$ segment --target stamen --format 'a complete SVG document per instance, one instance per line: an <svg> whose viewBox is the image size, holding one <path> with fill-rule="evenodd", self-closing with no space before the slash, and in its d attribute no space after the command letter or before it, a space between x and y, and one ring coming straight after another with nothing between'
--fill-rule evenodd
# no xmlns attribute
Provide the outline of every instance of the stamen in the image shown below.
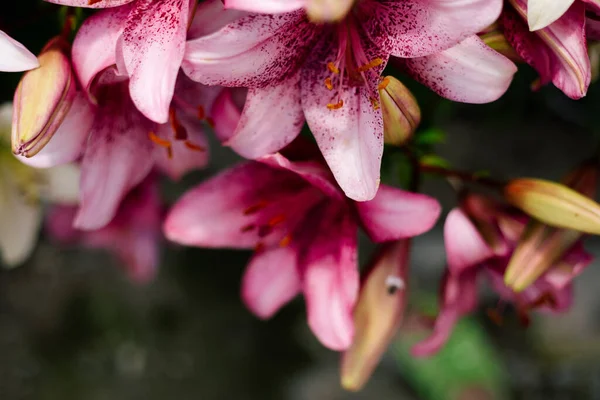
<svg viewBox="0 0 600 400"><path fill-rule="evenodd" d="M368 63L357 68L357 72L362 73L381 65L384 61L380 58L376 58L374 59Z"/></svg>
<svg viewBox="0 0 600 400"><path fill-rule="evenodd" d="M171 107L169 111L169 114L171 126L174 132L174 136L176 140L186 140L188 136L187 131L181 124L177 118L175 108Z"/></svg>
<svg viewBox="0 0 600 400"><path fill-rule="evenodd" d="M378 110L380 108L380 104L378 100L372 97L369 98L371 99L369 99L374 110Z"/></svg>
<svg viewBox="0 0 600 400"><path fill-rule="evenodd" d="M244 233L249 232L255 229L255 225L254 224L251 224L244 226L241 228L240 227L240 232Z"/></svg>
<svg viewBox="0 0 600 400"><path fill-rule="evenodd" d="M390 79L389 77L385 77L379 84L378 86L378 90L382 90L386 88L389 84L390 83Z"/></svg>
<svg viewBox="0 0 600 400"><path fill-rule="evenodd" d="M339 68L332 62L328 62L327 65L328 70L332 73L337 74L341 73L340 72Z"/></svg>
<svg viewBox="0 0 600 400"><path fill-rule="evenodd" d="M269 226L274 227L285 221L286 219L285 215L281 214L270 219L268 223Z"/></svg>
<svg viewBox="0 0 600 400"><path fill-rule="evenodd" d="M188 140L187 139L184 143L185 146L189 149L194 151L203 152L207 150L204 147L193 143Z"/></svg>
<svg viewBox="0 0 600 400"><path fill-rule="evenodd" d="M286 247L290 244L291 240L292 240L291 235L287 235L279 242L279 246L282 247Z"/></svg>
<svg viewBox="0 0 600 400"><path fill-rule="evenodd" d="M250 215L255 213L265 208L268 204L269 203L263 200L262 200L257 203L249 207L244 210L244 215Z"/></svg>
<svg viewBox="0 0 600 400"><path fill-rule="evenodd" d="M199 120L204 120L206 117L206 113L203 107L204 106L198 106L198 109L197 116Z"/></svg>
<svg viewBox="0 0 600 400"><path fill-rule="evenodd" d="M160 146L165 148L169 148L171 147L171 143L169 140L163 139L157 136L154 132L150 131L148 135L150 140L154 143Z"/></svg>
<svg viewBox="0 0 600 400"><path fill-rule="evenodd" d="M324 82L327 89L329 90L333 90L333 85L332 80L329 76L328 78L326 78Z"/></svg>
<svg viewBox="0 0 600 400"><path fill-rule="evenodd" d="M332 104L334 103L329 103L327 104L327 108L331 110L334 110L342 108L344 104L343 100L339 100L338 103Z"/></svg>
<svg viewBox="0 0 600 400"><path fill-rule="evenodd" d="M263 225L258 228L258 236L261 238L263 238L267 236L271 233L273 232L273 227L269 225Z"/></svg>
<svg viewBox="0 0 600 400"><path fill-rule="evenodd" d="M88 5L93 5L103 0L88 0Z"/></svg>

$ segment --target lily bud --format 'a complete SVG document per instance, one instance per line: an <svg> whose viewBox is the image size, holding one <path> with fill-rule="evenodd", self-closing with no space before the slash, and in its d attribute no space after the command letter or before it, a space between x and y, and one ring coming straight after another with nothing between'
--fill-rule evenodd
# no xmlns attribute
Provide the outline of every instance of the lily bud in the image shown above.
<svg viewBox="0 0 600 400"><path fill-rule="evenodd" d="M25 74L18 86L14 98L13 122L12 127L12 149L15 154L30 157L34 156L47 144L63 121L69 110L76 94L76 84L68 54L68 45L59 37L51 40L42 51L38 58L40 67Z"/></svg>
<svg viewBox="0 0 600 400"><path fill-rule="evenodd" d="M308 16L311 21L317 23L339 21L347 15L353 5L355 0L309 0L306 6L306 11Z"/></svg>
<svg viewBox="0 0 600 400"><path fill-rule="evenodd" d="M510 181L504 188L504 197L511 204L537 220L553 227L571 229L591 234L600 234L600 204L578 192L562 184L543 180L522 178Z"/></svg>
<svg viewBox="0 0 600 400"><path fill-rule="evenodd" d="M368 380L384 352L400 327L403 318L406 301L408 268L410 240L402 240L397 242L386 245L374 262L363 283L354 314L355 334L352 345L343 355L341 369L341 384L346 390L357 391L361 389Z"/></svg>
<svg viewBox="0 0 600 400"><path fill-rule="evenodd" d="M417 101L411 92L397 79L391 76L386 76L380 84L379 89L384 127L384 139L385 143L395 145L401 145L411 138L421 120L421 112Z"/></svg>

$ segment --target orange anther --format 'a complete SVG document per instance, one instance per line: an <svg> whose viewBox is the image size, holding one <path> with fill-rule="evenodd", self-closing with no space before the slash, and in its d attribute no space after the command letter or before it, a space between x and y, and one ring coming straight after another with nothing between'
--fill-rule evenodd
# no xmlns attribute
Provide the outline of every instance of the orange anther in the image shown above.
<svg viewBox="0 0 600 400"><path fill-rule="evenodd" d="M189 149L195 151L203 152L207 150L202 146L195 144L187 140L184 143L185 146Z"/></svg>
<svg viewBox="0 0 600 400"><path fill-rule="evenodd" d="M269 202L262 200L257 203L249 207L244 210L244 215L250 215L255 213L261 210L267 206Z"/></svg>
<svg viewBox="0 0 600 400"><path fill-rule="evenodd" d="M255 225L251 224L244 226L240 229L240 232L245 233L251 231L255 229Z"/></svg>
<svg viewBox="0 0 600 400"><path fill-rule="evenodd" d="M327 77L329 78L326 78L324 82L326 87L328 90L332 90L333 88L333 86L331 78Z"/></svg>
<svg viewBox="0 0 600 400"><path fill-rule="evenodd" d="M331 110L339 109L342 108L344 104L343 100L339 100L339 102L334 104L335 103L331 103L327 104L327 108Z"/></svg>
<svg viewBox="0 0 600 400"><path fill-rule="evenodd" d="M199 120L204 120L206 117L206 113L203 106L198 106L198 111L197 116Z"/></svg>
<svg viewBox="0 0 600 400"><path fill-rule="evenodd" d="M380 58L376 58L366 64L357 68L357 72L362 73L360 72L365 72L382 64L383 64L384 60Z"/></svg>
<svg viewBox="0 0 600 400"><path fill-rule="evenodd" d="M290 235L286 235L279 243L279 246L282 247L287 247L290 243L292 239Z"/></svg>
<svg viewBox="0 0 600 400"><path fill-rule="evenodd" d="M187 134L187 130L181 124L177 118L176 112L174 108L172 106L169 111L169 117L172 129L174 132L174 136L176 140L186 140L188 136Z"/></svg>
<svg viewBox="0 0 600 400"><path fill-rule="evenodd" d="M148 135L150 140L154 143L160 146L165 148L169 148L171 147L171 143L169 140L163 139L156 135L154 132L150 131Z"/></svg>
<svg viewBox="0 0 600 400"><path fill-rule="evenodd" d="M333 73L335 74L339 74L340 72L339 68L332 62L328 62L327 65L328 70Z"/></svg>
<svg viewBox="0 0 600 400"><path fill-rule="evenodd" d="M285 221L286 219L285 215L281 214L271 218L268 223L269 226L273 227Z"/></svg>
<svg viewBox="0 0 600 400"><path fill-rule="evenodd" d="M382 90L386 88L390 82L390 78L389 77L385 77L379 84L378 86L378 90Z"/></svg>

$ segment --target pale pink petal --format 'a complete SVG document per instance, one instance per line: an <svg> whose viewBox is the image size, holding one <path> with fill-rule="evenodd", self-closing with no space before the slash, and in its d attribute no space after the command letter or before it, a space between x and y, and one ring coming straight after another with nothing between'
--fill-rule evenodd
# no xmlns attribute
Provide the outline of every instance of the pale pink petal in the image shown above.
<svg viewBox="0 0 600 400"><path fill-rule="evenodd" d="M50 238L64 244L68 244L75 243L80 237L81 232L73 227L73 223L77 210L75 206L56 205L50 208L46 215L45 222L45 230Z"/></svg>
<svg viewBox="0 0 600 400"><path fill-rule="evenodd" d="M205 84L241 87L257 87L271 85L282 81L296 73L299 64L306 56L320 30L308 22L302 10L278 15L249 15L238 20L207 36L188 41L184 60L182 67L185 73L194 80Z"/></svg>
<svg viewBox="0 0 600 400"><path fill-rule="evenodd" d="M382 184L373 200L354 203L364 228L374 242L381 242L401 239L419 235L431 229L439 217L441 210L441 206L435 199L423 194L413 193L388 186Z"/></svg>
<svg viewBox="0 0 600 400"><path fill-rule="evenodd" d="M227 170L197 186L183 195L173 207L166 218L163 229L168 239L181 244L208 247L253 248L259 243L276 243L288 233L284 230L288 225L298 223L294 219L303 219L303 208L309 207L315 200L315 190L299 177L288 171L272 168L259 162L248 162ZM278 225L279 229L266 237L262 237L258 231L261 225L267 224L270 219L284 214L287 219Z"/></svg>
<svg viewBox="0 0 600 400"><path fill-rule="evenodd" d="M465 213L460 208L454 208L447 216L444 227L444 238L448 267L452 273L458 274L469 268L473 267L489 258L493 257L494 253Z"/></svg>
<svg viewBox="0 0 600 400"><path fill-rule="evenodd" d="M167 123L169 107L173 96L175 84L185 49L185 43L189 14L189 0L137 0L133 9L127 19L127 23L123 32L122 47L122 53L124 65L130 78L130 92L132 100L139 110L148 118L159 123Z"/></svg>
<svg viewBox="0 0 600 400"><path fill-rule="evenodd" d="M327 41L331 37L325 37L322 43L313 53L302 71L301 84L301 94L302 106L308 124L326 161L341 188L349 198L359 201L371 200L375 196L379 184L381 160L383 151L383 125L381 109L373 106L372 98L378 99L379 93L370 88L377 88L380 72L385 66L385 62L378 67L371 70L367 77L368 85L359 87L347 87L339 92L328 90L323 81L331 75L326 66L327 62L332 61L336 54ZM327 105L338 104L343 100L343 106L334 109ZM377 56L368 51L367 57L374 60Z"/></svg>
<svg viewBox="0 0 600 400"><path fill-rule="evenodd" d="M98 97L100 105L81 164L81 205L74 225L81 229L99 229L112 220L122 199L129 190L141 182L148 174L154 163L153 152L154 146L148 137L149 132L153 130L153 124L142 116L131 103L127 95L127 89L123 83L103 88Z"/></svg>
<svg viewBox="0 0 600 400"><path fill-rule="evenodd" d="M242 282L242 298L247 307L258 316L263 319L270 318L278 309L300 293L301 283L297 265L297 253L290 245L256 253L247 267Z"/></svg>
<svg viewBox="0 0 600 400"><path fill-rule="evenodd" d="M31 158L27 158L22 156L17 156L22 162L33 167L40 168L47 168L58 165L69 163L75 161L82 155L84 148L95 118L95 113L86 96L82 93L78 93L75 98L68 113L62 123L46 146L41 151Z"/></svg>
<svg viewBox="0 0 600 400"><path fill-rule="evenodd" d="M192 22L188 30L187 37L188 40L192 40L215 32L230 23L246 15L244 11L226 10L222 0L205 0L197 5Z"/></svg>
<svg viewBox="0 0 600 400"><path fill-rule="evenodd" d="M39 63L36 56L34 55L21 44L13 39L1 30L0 33L0 53L2 56L0 59L0 71L11 72L18 72L33 69L38 67Z"/></svg>
<svg viewBox="0 0 600 400"><path fill-rule="evenodd" d="M519 0L515 3L518 7L518 11L508 9L504 11L502 21L505 36L520 56L529 64L536 69L540 76L541 84L551 82L568 96L575 99L585 96L591 79L591 68L587 50L585 34L585 12L583 4L576 3L559 19L547 27L533 33L529 31L525 22L526 5L524 0Z"/></svg>
<svg viewBox="0 0 600 400"><path fill-rule="evenodd" d="M299 74L276 85L262 88L250 88L238 126L232 137L223 144L229 146L239 154L246 158L254 159L278 151L290 143L300 132L304 124L304 117L300 102Z"/></svg>
<svg viewBox="0 0 600 400"><path fill-rule="evenodd" d="M80 7L101 8L105 8L116 7L136 1L137 0L101 0L97 1L85 0L45 0L51 3L69 6Z"/></svg>
<svg viewBox="0 0 600 400"><path fill-rule="evenodd" d="M214 128L215 134L220 141L224 142L231 138L235 132L241 117L241 109L234 100L233 95L233 89L225 88L221 92L215 101L211 110L211 114L214 121Z"/></svg>
<svg viewBox="0 0 600 400"><path fill-rule="evenodd" d="M129 236L124 240L115 243L115 247L114 251L121 261L130 279L134 282L142 284L150 282L156 275L160 255L159 238L156 232L139 231L135 232L131 232Z"/></svg>
<svg viewBox="0 0 600 400"><path fill-rule="evenodd" d="M469 103L485 103L497 100L508 88L517 69L510 60L493 50L476 36L471 36L452 48L429 56L409 59L405 59L405 65L409 73L416 79L440 95L451 100Z"/></svg>
<svg viewBox="0 0 600 400"><path fill-rule="evenodd" d="M122 33L125 26L126 20L131 11L132 5L100 11L86 19L78 31L73 43L72 52L73 67L83 88L88 91L94 78L99 72L116 63L116 50L117 42Z"/></svg>
<svg viewBox="0 0 600 400"><path fill-rule="evenodd" d="M224 4L225 8L232 8L252 12L271 14L281 13L293 11L300 9L305 6L307 0L224 0Z"/></svg>
<svg viewBox="0 0 600 400"><path fill-rule="evenodd" d="M533 31L541 29L546 27L561 17L576 0L527 0L527 19L530 31Z"/></svg>
<svg viewBox="0 0 600 400"><path fill-rule="evenodd" d="M322 344L331 349L339 351L347 349L351 345L354 334L353 311L359 293L359 277L357 261L357 228L348 215L341 211L338 204L332 203L309 216L305 222L306 235L312 235L313 239L307 247L303 258L299 261L303 282L303 290L306 301L309 326Z"/></svg>
<svg viewBox="0 0 600 400"><path fill-rule="evenodd" d="M558 289L563 289L577 276L581 274L591 263L595 258L584 249L581 243L577 243L572 249L543 276L543 279L547 281L552 285Z"/></svg>
<svg viewBox="0 0 600 400"><path fill-rule="evenodd" d="M434 355L441 350L441 349L449 339L454 327L457 323L460 317L455 309L443 309L436 318L433 332L430 336L414 345L411 349L411 354L416 357L425 357Z"/></svg>
<svg viewBox="0 0 600 400"><path fill-rule="evenodd" d="M430 55L449 48L487 27L497 19L502 9L503 0L404 0L402 1L383 1L376 11L378 15L370 20L369 24L376 24L379 29L387 33L389 38L382 37L379 41L381 46L385 48L394 56L405 58L420 57ZM369 32L379 32L375 27L370 27Z"/></svg>

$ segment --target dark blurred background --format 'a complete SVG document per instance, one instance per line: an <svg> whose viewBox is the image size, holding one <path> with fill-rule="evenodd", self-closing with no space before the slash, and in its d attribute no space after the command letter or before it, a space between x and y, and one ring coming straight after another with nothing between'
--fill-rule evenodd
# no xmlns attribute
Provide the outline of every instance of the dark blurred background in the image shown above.
<svg viewBox="0 0 600 400"><path fill-rule="evenodd" d="M499 327L486 318L485 309L498 300L487 296L476 316L461 323L444 352L430 360L415 360L406 355L413 336L409 325L399 336L366 388L356 395L339 390L339 355L322 348L306 327L303 303L299 298L268 322L257 320L244 307L239 298L240 277L250 253L188 249L165 244L159 275L155 281L144 287L129 282L116 261L105 252L58 247L42 235L37 250L26 264L14 270L0 270L0 400L196 399L213 400L236 398L241 400L432 399L486 400L491 399L600 399L600 290L600 266L597 261L577 280L573 310L562 316L537 315L527 330L512 317ZM436 147L440 155L456 168L478 171L485 170L498 177L530 176L557 179L597 149L600 137L600 89L593 85L586 99L575 103L551 87L534 93L528 88L536 75L523 65L506 97L495 103L479 106L454 104L440 99L425 89L409 82L422 106L425 126L443 130L447 139ZM64 10L38 0L3 3L0 27L36 53L50 37L60 32ZM418 303L435 303L438 283L445 261L440 223L435 229L414 241L411 296ZM235 155L214 145L211 168L188 176L181 184L164 184L165 200L173 200L183 189L235 161ZM454 203L454 193L443 180L429 178L423 189L441 200L447 211ZM20 74L0 74L0 101L10 101ZM590 237L585 247L596 256L600 253L600 240ZM371 247L367 243L361 251L361 260L367 260ZM384 179L394 180L393 172L384 169Z"/></svg>

